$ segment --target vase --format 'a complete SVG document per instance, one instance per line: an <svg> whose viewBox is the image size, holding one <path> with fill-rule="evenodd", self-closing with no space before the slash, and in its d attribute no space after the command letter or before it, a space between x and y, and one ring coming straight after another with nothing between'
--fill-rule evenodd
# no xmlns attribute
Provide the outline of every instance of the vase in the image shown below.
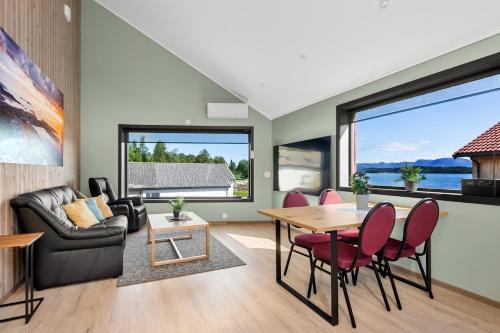
<svg viewBox="0 0 500 333"><path fill-rule="evenodd" d="M405 187L406 191L412 192L416 192L418 188L418 182L414 182L408 181L406 182L405 183Z"/></svg>
<svg viewBox="0 0 500 333"><path fill-rule="evenodd" d="M369 194L356 194L356 204L357 210L368 210Z"/></svg>
<svg viewBox="0 0 500 333"><path fill-rule="evenodd" d="M180 211L175 211L174 209L173 214L173 215L175 219L179 219L180 213Z"/></svg>

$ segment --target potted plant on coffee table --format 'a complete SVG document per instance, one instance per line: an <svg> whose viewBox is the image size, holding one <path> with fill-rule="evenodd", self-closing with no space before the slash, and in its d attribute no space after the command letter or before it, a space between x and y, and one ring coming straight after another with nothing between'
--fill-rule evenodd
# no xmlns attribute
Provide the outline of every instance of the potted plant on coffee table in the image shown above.
<svg viewBox="0 0 500 333"><path fill-rule="evenodd" d="M426 179L425 175L421 175L422 168L415 166L408 166L406 163L405 166L401 167L400 171L401 175L398 179L394 180L397 182L402 181L404 182L406 191L416 192L418 188L419 182Z"/></svg>
<svg viewBox="0 0 500 333"><path fill-rule="evenodd" d="M352 191L356 196L356 206L358 210L368 210L369 192L369 186L368 188L369 177L363 172L356 172L351 176L350 180L350 184Z"/></svg>
<svg viewBox="0 0 500 333"><path fill-rule="evenodd" d="M186 203L183 197L176 197L178 198L174 200L170 200L169 202L172 208L174 217L175 219L179 219L180 214L184 207Z"/></svg>

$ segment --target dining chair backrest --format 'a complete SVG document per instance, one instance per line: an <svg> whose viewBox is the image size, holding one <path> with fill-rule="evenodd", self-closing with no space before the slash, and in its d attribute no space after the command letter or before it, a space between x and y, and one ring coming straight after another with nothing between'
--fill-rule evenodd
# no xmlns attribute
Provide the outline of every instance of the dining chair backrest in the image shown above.
<svg viewBox="0 0 500 333"><path fill-rule="evenodd" d="M320 193L318 201L318 204L321 205L340 204L344 202L342 198L337 192L332 189L325 189Z"/></svg>
<svg viewBox="0 0 500 333"><path fill-rule="evenodd" d="M303 193L297 190L292 190L288 192L287 192L284 198L283 203L283 208L304 207L309 206L309 203L307 199Z"/></svg>
<svg viewBox="0 0 500 333"><path fill-rule="evenodd" d="M394 227L396 214L394 206L390 203L386 202L381 202L374 206L367 214L360 228L358 251L367 256L370 256L380 251L386 244L391 234Z"/></svg>
<svg viewBox="0 0 500 333"><path fill-rule="evenodd" d="M427 241L433 233L439 218L439 206L436 200L430 198L422 200L413 207L406 220L403 235L403 245L407 244L413 247L417 247Z"/></svg>

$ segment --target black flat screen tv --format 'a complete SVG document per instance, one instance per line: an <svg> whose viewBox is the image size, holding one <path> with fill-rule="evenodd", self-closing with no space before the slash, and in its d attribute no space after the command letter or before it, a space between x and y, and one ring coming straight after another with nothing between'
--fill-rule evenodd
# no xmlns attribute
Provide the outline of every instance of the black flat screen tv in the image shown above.
<svg viewBox="0 0 500 333"><path fill-rule="evenodd" d="M331 137L327 136L309 140L274 146L274 191L283 191L298 190L304 193L315 195L319 194L323 189L331 187Z"/></svg>

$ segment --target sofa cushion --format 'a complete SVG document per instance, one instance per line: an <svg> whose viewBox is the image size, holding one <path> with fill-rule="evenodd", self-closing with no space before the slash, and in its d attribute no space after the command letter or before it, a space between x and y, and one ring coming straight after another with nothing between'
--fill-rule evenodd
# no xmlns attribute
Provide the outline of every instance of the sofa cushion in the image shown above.
<svg viewBox="0 0 500 333"><path fill-rule="evenodd" d="M100 195L94 198L96 201L97 205L101 211L101 212L105 219L106 218L113 216L113 214L106 201L103 194Z"/></svg>
<svg viewBox="0 0 500 333"><path fill-rule="evenodd" d="M95 198L89 198L84 200L87 206L94 215L99 222L103 221L105 218L97 205Z"/></svg>
<svg viewBox="0 0 500 333"><path fill-rule="evenodd" d="M67 204L62 206L68 217L75 225L82 228L86 228L99 223L99 222L95 216L86 204L84 200L80 199L72 203Z"/></svg>

